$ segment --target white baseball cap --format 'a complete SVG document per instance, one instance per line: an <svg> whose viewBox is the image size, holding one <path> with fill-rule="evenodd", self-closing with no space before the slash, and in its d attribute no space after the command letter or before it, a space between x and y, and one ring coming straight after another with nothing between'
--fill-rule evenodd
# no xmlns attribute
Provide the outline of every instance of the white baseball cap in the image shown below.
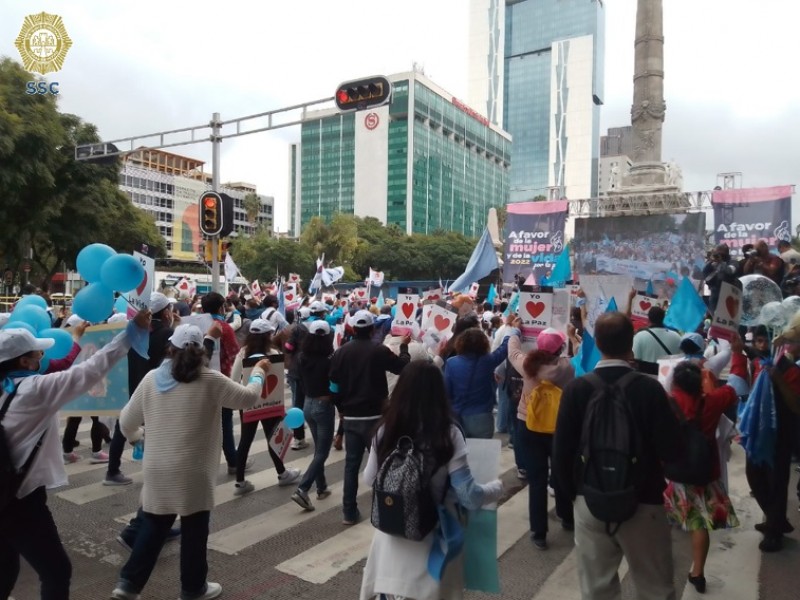
<svg viewBox="0 0 800 600"><path fill-rule="evenodd" d="M374 318L372 314L367 310L358 310L351 318L350 323L352 327L357 328L363 328L371 326L374 324Z"/></svg>
<svg viewBox="0 0 800 600"><path fill-rule="evenodd" d="M119 322L126 322L128 319L126 313L115 313L108 318L107 323L111 324Z"/></svg>
<svg viewBox="0 0 800 600"><path fill-rule="evenodd" d="M165 309L170 303L168 298L163 294L159 292L153 292L150 297L149 304L149 308L151 313L155 314Z"/></svg>
<svg viewBox="0 0 800 600"><path fill-rule="evenodd" d="M47 350L55 344L55 340L51 338L36 338L30 332L25 329L19 328L8 328L0 331L0 363L17 358L32 351L40 350L41 351Z"/></svg>
<svg viewBox="0 0 800 600"><path fill-rule="evenodd" d="M311 313L316 313L327 312L329 307L328 305L318 300L313 302L309 305L309 309Z"/></svg>
<svg viewBox="0 0 800 600"><path fill-rule="evenodd" d="M320 319L312 322L309 324L308 329L311 334L320 335L328 335L331 330L329 324L324 320Z"/></svg>
<svg viewBox="0 0 800 600"><path fill-rule="evenodd" d="M193 344L199 347L203 345L204 336L199 327L189 324L185 324L177 326L172 335L169 339L173 346L178 348L185 349L189 344Z"/></svg>
<svg viewBox="0 0 800 600"><path fill-rule="evenodd" d="M76 314L72 314L66 321L66 326L70 327L74 327L79 325L85 321L80 316Z"/></svg>
<svg viewBox="0 0 800 600"><path fill-rule="evenodd" d="M299 314L300 318L304 320L308 318L310 316L311 312L309 308L307 307L301 307L299 310Z"/></svg>
<svg viewBox="0 0 800 600"><path fill-rule="evenodd" d="M257 334L274 333L276 330L274 324L267 320L262 318L254 319L250 324L249 332L252 333Z"/></svg>

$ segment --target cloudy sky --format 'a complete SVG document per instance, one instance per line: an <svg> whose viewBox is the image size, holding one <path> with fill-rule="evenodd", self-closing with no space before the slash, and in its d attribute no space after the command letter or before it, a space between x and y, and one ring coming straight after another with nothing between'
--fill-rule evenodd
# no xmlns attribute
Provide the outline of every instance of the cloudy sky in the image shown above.
<svg viewBox="0 0 800 600"><path fill-rule="evenodd" d="M0 55L19 58L14 44L25 15L44 10L62 16L73 44L62 71L47 78L60 83L60 108L96 124L107 140L207 123L213 111L227 120L331 96L340 81L377 73L387 74L410 70L413 62L423 65L427 75L457 97L467 97L467 0L413 0L348 3L325 0L206 2L139 0L135 2L88 0L0 0ZM800 172L800 38L796 34L800 5L788 0L665 0L665 56L667 113L663 156L682 165L686 191L712 189L720 172L742 171L745 187L796 183ZM288 143L299 138L299 129L289 128L223 142L221 180L257 183L260 193L276 196L276 228L287 230ZM605 0L607 25L603 128L628 124L632 90L635 0ZM174 151L210 161L210 144L181 147Z"/></svg>

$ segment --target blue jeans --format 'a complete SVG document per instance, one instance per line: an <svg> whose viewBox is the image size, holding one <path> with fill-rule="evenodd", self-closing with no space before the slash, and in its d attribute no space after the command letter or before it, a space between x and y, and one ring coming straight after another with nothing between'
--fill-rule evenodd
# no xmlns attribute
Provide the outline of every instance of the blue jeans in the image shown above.
<svg viewBox="0 0 800 600"><path fill-rule="evenodd" d="M345 457L343 500L344 519L354 520L358 518L359 512L357 503L358 481L362 460L365 452L369 450L374 430L379 418L364 420L354 420L344 417Z"/></svg>
<svg viewBox="0 0 800 600"><path fill-rule="evenodd" d="M304 492L308 492L315 481L318 493L327 489L327 484L324 469L325 462L328 458L333 441L335 420L335 408L331 400L320 400L310 397L305 398L304 415L314 442L314 456L298 487Z"/></svg>
<svg viewBox="0 0 800 600"><path fill-rule="evenodd" d="M301 380L289 376L287 377L292 395L292 406L303 410L306 398L304 388ZM295 439L300 440L304 440L305 436L305 424L300 427L292 430Z"/></svg>
<svg viewBox="0 0 800 600"><path fill-rule="evenodd" d="M491 412L486 413L481 413L465 416L459 415L459 420L464 430L465 437L470 438L492 439L494 434L494 418Z"/></svg>
<svg viewBox="0 0 800 600"><path fill-rule="evenodd" d="M506 391L502 385L500 385L497 392L498 396L497 418L496 427L498 433L508 433L509 428L508 409L509 399Z"/></svg>
<svg viewBox="0 0 800 600"><path fill-rule="evenodd" d="M553 452L553 434L547 434L530 431L520 420L518 424L518 438L521 442L523 458L529 484L529 515L530 531L543 538L548 531L548 482ZM554 478L553 485L555 492L556 516L569 523L573 522L573 515L572 502L562 491L562 487Z"/></svg>
<svg viewBox="0 0 800 600"><path fill-rule="evenodd" d="M130 593L140 593L148 581L159 555L177 515L159 515L143 512L140 530L128 561L121 569L118 586L123 590ZM181 521L182 536L180 553L181 599L188 600L202 596L206 590L206 578L208 573L207 556L207 542L209 531L210 511L201 511L190 515L182 516Z"/></svg>
<svg viewBox="0 0 800 600"><path fill-rule="evenodd" d="M233 410L228 408L221 408L222 438L222 448L228 467L236 467L237 463L236 445L233 430Z"/></svg>
<svg viewBox="0 0 800 600"><path fill-rule="evenodd" d="M126 439L122 433L119 426L119 421L117 419L109 448L109 459L107 469L107 479L120 473L121 459L124 450Z"/></svg>

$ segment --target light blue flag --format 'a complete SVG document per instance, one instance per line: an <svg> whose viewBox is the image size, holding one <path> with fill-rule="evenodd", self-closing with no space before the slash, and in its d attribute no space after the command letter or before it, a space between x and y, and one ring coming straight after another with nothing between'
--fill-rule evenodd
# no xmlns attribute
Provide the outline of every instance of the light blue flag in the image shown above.
<svg viewBox="0 0 800 600"><path fill-rule="evenodd" d="M519 304L519 292L515 292L503 314L504 318L511 314L517 311Z"/></svg>
<svg viewBox="0 0 800 600"><path fill-rule="evenodd" d="M652 279L648 281L645 293L650 296L655 296L655 293L652 281Z"/></svg>
<svg viewBox="0 0 800 600"><path fill-rule="evenodd" d="M707 308L688 277L684 277L673 296L664 321L664 325L686 332L692 332L696 330L707 312Z"/></svg>
<svg viewBox="0 0 800 600"><path fill-rule="evenodd" d="M556 288L561 288L565 287L567 281L572 279L569 251L569 247L567 245L558 256L549 278L550 284L551 285Z"/></svg>
<svg viewBox="0 0 800 600"><path fill-rule="evenodd" d="M595 343L593 336L587 331L583 332L580 354L580 361L579 363L582 373L580 374L584 374L592 372L597 364L601 359L601 354Z"/></svg>
<svg viewBox="0 0 800 600"><path fill-rule="evenodd" d="M496 288L494 284L491 284L487 295L486 302L493 305L497 297L497 293Z"/></svg>
<svg viewBox="0 0 800 600"><path fill-rule="evenodd" d="M616 301L614 297L612 297L607 306L605 312L618 312L618 307Z"/></svg>
<svg viewBox="0 0 800 600"><path fill-rule="evenodd" d="M382 290L381 290L378 295L376 305L379 309L383 307L385 303L385 302Z"/></svg>
<svg viewBox="0 0 800 600"><path fill-rule="evenodd" d="M497 256L487 227L483 233L474 250L463 274L456 279L449 287L449 291L464 292L468 291L472 283L478 281L489 274L494 270L499 268Z"/></svg>

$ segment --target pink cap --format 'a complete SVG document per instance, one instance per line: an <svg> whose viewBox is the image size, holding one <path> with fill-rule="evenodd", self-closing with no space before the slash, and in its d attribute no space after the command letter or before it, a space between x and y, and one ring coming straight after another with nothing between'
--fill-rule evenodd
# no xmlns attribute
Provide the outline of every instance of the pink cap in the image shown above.
<svg viewBox="0 0 800 600"><path fill-rule="evenodd" d="M555 354L559 353L566 340L564 333L552 328L548 328L541 332L537 338L537 349L542 350L551 354Z"/></svg>

